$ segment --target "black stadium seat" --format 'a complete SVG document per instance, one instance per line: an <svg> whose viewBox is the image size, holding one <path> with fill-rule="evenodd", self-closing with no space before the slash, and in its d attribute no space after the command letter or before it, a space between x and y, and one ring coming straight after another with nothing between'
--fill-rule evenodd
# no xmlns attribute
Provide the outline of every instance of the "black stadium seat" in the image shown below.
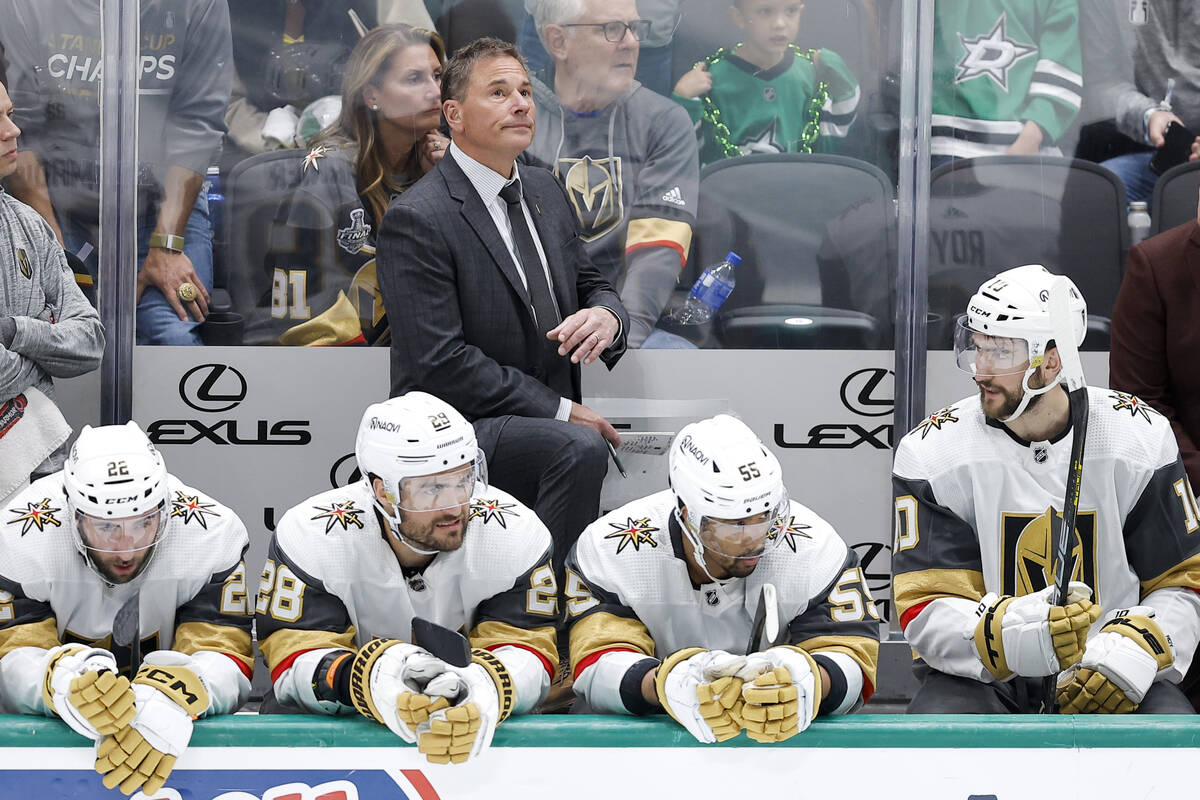
<svg viewBox="0 0 1200 800"><path fill-rule="evenodd" d="M1200 191L1200 161L1183 163L1172 168L1159 177L1153 193L1151 236L1197 218L1197 204Z"/></svg>

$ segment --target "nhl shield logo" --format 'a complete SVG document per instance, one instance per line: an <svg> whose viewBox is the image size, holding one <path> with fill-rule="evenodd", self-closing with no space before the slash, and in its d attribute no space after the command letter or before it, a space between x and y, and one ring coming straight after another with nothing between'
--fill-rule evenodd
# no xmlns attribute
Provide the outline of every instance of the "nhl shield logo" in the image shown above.
<svg viewBox="0 0 1200 800"><path fill-rule="evenodd" d="M581 158L563 158L558 161L558 174L563 180L571 203L581 227L581 238L586 242L594 241L615 229L624 217L622 198L622 159L618 156L597 160L585 155Z"/></svg>
<svg viewBox="0 0 1200 800"><path fill-rule="evenodd" d="M30 262L26 252L23 248L17 248L17 256L18 264L21 274L27 279L32 279L32 270Z"/></svg>
<svg viewBox="0 0 1200 800"><path fill-rule="evenodd" d="M362 250L368 239L371 229L370 225L365 223L365 209L359 208L351 211L350 216L351 222L349 227L338 229L337 240L339 245L342 249L351 254L356 254Z"/></svg>
<svg viewBox="0 0 1200 800"><path fill-rule="evenodd" d="M771 102L775 101L777 94L775 87L771 86L768 86L763 89L763 97L766 102Z"/></svg>

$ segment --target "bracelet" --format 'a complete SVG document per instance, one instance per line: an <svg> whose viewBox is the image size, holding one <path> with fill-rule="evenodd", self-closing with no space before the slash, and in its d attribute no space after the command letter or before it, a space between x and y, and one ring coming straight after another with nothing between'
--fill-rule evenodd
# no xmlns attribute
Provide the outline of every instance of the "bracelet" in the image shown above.
<svg viewBox="0 0 1200 800"><path fill-rule="evenodd" d="M153 248L164 249L176 253L182 253L184 246L184 239L183 235L156 233L150 235L148 244L149 248Z"/></svg>

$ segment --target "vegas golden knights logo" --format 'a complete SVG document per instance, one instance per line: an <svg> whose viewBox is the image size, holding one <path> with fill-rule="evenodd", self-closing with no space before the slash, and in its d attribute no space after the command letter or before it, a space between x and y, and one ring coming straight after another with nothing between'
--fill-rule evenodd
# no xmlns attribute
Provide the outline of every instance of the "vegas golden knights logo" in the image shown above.
<svg viewBox="0 0 1200 800"><path fill-rule="evenodd" d="M1061 514L1051 507L1041 514L1026 514L1004 513L1001 520L1001 590L1003 594L1017 596L1036 592L1051 584L1054 578L1054 548L1061 522ZM1069 548L1070 580L1084 582L1097 593L1096 572L1096 511L1080 512L1076 519L1075 534Z"/></svg>
<svg viewBox="0 0 1200 800"><path fill-rule="evenodd" d="M612 230L622 221L624 214L622 199L622 159L618 156L596 160L587 155L581 158L563 158L558 161L557 174L563 181L572 206L580 225L582 239L586 242L594 241Z"/></svg>
<svg viewBox="0 0 1200 800"><path fill-rule="evenodd" d="M32 279L32 270L30 262L26 252L23 248L17 248L17 258L20 271L26 279Z"/></svg>

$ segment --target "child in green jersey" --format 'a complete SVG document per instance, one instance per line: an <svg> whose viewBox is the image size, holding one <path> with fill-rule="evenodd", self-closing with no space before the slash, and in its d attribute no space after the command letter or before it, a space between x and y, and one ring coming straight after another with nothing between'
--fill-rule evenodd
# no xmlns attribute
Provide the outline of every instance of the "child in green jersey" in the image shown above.
<svg viewBox="0 0 1200 800"><path fill-rule="evenodd" d="M855 117L860 95L858 82L840 56L831 50L803 50L794 45L804 4L798 0L735 0L730 10L734 22L744 33L744 42L719 50L681 77L674 89L673 98L687 109L694 123L699 125L702 164L751 153L805 152L827 148L828 137L845 137Z"/></svg>

